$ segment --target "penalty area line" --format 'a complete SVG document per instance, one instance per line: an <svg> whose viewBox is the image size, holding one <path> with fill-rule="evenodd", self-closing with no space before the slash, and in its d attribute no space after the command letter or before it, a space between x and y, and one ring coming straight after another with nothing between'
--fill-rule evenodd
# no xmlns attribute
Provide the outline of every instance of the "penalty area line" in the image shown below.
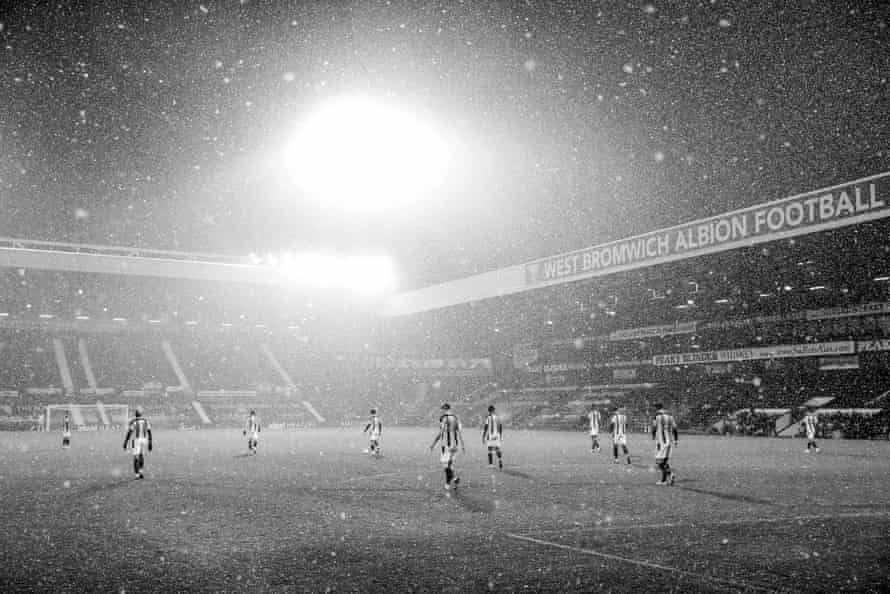
<svg viewBox="0 0 890 594"><path fill-rule="evenodd" d="M754 583L742 582L703 575L699 573L686 571L677 568L659 564L583 548L511 533L506 533L507 536L516 540L524 541L540 545L569 551L582 554L635 565L647 568L686 576L699 582L706 582L725 585L735 588L744 588L767 592L774 590Z"/></svg>

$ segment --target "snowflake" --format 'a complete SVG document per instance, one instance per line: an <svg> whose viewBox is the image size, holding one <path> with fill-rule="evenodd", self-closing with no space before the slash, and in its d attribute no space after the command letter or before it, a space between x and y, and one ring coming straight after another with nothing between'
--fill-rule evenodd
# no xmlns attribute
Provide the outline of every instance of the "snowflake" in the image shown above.
<svg viewBox="0 0 890 594"><path fill-rule="evenodd" d="M725 18L721 18L718 22L719 27L723 28L727 28L731 26L731 22L727 19Z"/></svg>

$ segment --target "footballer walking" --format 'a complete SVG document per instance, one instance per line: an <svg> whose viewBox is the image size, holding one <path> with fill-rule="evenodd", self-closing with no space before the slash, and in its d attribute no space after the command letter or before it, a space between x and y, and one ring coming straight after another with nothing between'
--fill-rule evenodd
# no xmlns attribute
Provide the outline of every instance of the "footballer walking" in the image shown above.
<svg viewBox="0 0 890 594"><path fill-rule="evenodd" d="M363 433L368 433L369 437L369 447L365 452L376 457L381 457L380 440L382 432L382 423L377 413L376 409L371 409L369 421L363 429Z"/></svg>
<svg viewBox="0 0 890 594"><path fill-rule="evenodd" d="M259 434L261 429L254 410L251 410L245 424L245 428L243 430L243 436L248 436L248 450L251 455L256 455L257 451Z"/></svg>
<svg viewBox="0 0 890 594"><path fill-rule="evenodd" d="M600 412L595 407L595 405L591 405L591 408L587 416L589 423L589 434L591 438L591 453L598 453L601 449L598 440L601 417Z"/></svg>
<svg viewBox="0 0 890 594"><path fill-rule="evenodd" d="M820 450L816 442L816 435L819 422L818 417L814 408L808 406L804 420L804 424L807 440L807 446L805 452L809 454L812 450L819 454Z"/></svg>
<svg viewBox="0 0 890 594"><path fill-rule="evenodd" d="M676 446L678 439L677 425L673 417L664 410L661 404L656 404L657 411L652 423L652 437L656 442L656 448L655 461L662 474L661 478L657 484L662 485L674 485L675 476L669 464L669 460L672 450Z"/></svg>
<svg viewBox="0 0 890 594"><path fill-rule="evenodd" d="M441 453L440 460L444 467L445 477L445 490L452 490L452 484L456 488L460 481L455 470L455 458L459 447L465 452L461 429L461 424L457 416L450 411L450 405L446 403L441 406L442 413L439 422L439 432L430 447L431 452L437 444L441 442Z"/></svg>
<svg viewBox="0 0 890 594"><path fill-rule="evenodd" d="M493 469L494 455L496 455L498 462L498 468L503 469L502 453L501 451L503 431L500 418L496 415L494 405L488 406L488 415L484 423L482 431L482 438L483 444L487 446L488 454L488 466Z"/></svg>
<svg viewBox="0 0 890 594"><path fill-rule="evenodd" d="M627 445L626 430L627 418L623 408L618 408L610 419L610 428L612 441L613 455L613 463L618 463L619 459L618 454L620 446L625 457L627 464L631 464L631 457Z"/></svg>
<svg viewBox="0 0 890 594"><path fill-rule="evenodd" d="M130 444L134 460L134 472L137 479L144 479L143 471L145 460L144 456L146 451L151 452L153 447L150 423L143 416L141 407L136 407L134 418L130 420L127 433L123 445L125 451Z"/></svg>
<svg viewBox="0 0 890 594"><path fill-rule="evenodd" d="M70 419L67 410L63 418L62 427L62 449L70 449L70 444L71 432Z"/></svg>

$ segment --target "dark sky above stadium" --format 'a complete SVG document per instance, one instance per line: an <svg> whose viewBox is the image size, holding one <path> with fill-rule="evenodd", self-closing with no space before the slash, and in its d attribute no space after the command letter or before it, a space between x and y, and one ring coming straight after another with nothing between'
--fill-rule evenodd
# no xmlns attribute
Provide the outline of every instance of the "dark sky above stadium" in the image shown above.
<svg viewBox="0 0 890 594"><path fill-rule="evenodd" d="M250 0L97 2L1 2L0 18L0 234L13 237L240 254L315 247L384 249L395 256L405 286L430 284L618 238L890 169L890 5L881 1L756 2L749 0L688 2L281 2ZM358 92L417 108L460 143L447 180L419 207L398 213L350 216L307 199L296 189L272 181L262 163L287 140L301 114L328 98Z"/></svg>

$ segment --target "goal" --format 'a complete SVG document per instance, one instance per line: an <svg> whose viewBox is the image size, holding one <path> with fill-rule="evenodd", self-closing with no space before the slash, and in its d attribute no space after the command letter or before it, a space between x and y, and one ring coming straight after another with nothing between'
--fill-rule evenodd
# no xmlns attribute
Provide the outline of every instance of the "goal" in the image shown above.
<svg viewBox="0 0 890 594"><path fill-rule="evenodd" d="M65 412L69 413L69 419L73 430L80 430L103 429L115 426L122 427L129 422L129 406L125 404L106 404L98 401L94 404L52 404L46 406L45 419L45 431L61 431Z"/></svg>

